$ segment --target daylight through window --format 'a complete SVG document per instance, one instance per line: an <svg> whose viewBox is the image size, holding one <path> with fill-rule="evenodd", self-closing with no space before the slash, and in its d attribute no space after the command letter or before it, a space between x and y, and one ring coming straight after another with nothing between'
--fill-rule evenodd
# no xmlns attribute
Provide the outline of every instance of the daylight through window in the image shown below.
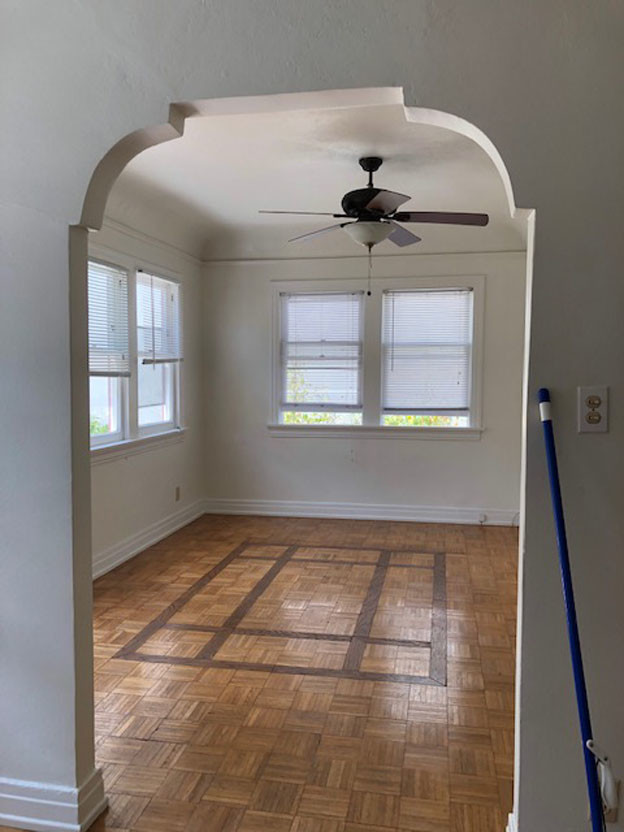
<svg viewBox="0 0 624 832"><path fill-rule="evenodd" d="M388 426L400 428L419 427L464 428L473 426L474 390L474 288L449 287L386 289L369 297L362 292L281 292L279 296L278 410L281 424Z"/></svg>
<svg viewBox="0 0 624 832"><path fill-rule="evenodd" d="M384 425L407 426L468 426L470 413L473 319L473 290L423 290L419 291L387 291L383 293L382 310L382 417Z"/></svg>
<svg viewBox="0 0 624 832"><path fill-rule="evenodd" d="M280 406L283 422L289 424L362 424L362 308L363 292L350 293L302 294L281 294L282 335L280 349L281 399Z"/></svg>
<svg viewBox="0 0 624 832"><path fill-rule="evenodd" d="M179 427L179 397L181 346L179 287L176 282L160 276L90 260L88 272L90 404L90 431L92 447L111 444L165 432Z"/></svg>

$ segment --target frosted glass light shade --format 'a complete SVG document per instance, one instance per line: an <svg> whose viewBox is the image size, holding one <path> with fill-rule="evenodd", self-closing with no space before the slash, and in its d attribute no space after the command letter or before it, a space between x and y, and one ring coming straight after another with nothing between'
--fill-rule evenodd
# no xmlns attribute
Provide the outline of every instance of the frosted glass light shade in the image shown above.
<svg viewBox="0 0 624 832"><path fill-rule="evenodd" d="M392 225L386 222L362 221L357 221L347 225L343 228L355 242L367 247L376 245L386 239L392 230Z"/></svg>

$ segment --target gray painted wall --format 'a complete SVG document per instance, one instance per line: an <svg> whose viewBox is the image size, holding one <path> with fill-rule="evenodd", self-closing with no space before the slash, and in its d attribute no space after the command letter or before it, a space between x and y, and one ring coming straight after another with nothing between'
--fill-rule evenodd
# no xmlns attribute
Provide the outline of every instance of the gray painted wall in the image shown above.
<svg viewBox="0 0 624 832"><path fill-rule="evenodd" d="M97 162L123 136L146 125L165 124L170 102L218 97L371 86L404 86L406 104L456 113L481 128L497 146L510 172L518 205L537 208L527 445L525 558L522 575L520 771L517 814L521 832L552 829L579 832L586 827L586 804L539 426L533 402L536 388L546 383L553 389L561 463L596 735L610 749L617 773L624 772L624 725L621 717L622 661L619 635L624 627L624 608L621 604L623 526L622 403L623 208L621 141L624 125L623 71L624 8L620 2L589 4L581 0L530 1L393 0L382 7L375 0L231 2L142 0L119 4L4 0L1 52L5 68L1 118L3 299L0 309L0 351L2 358L1 449L3 675L0 684L3 749L0 776L72 786L85 779L91 766L88 627L81 593L88 593L84 563L89 557L85 532L72 524L72 482L85 482L86 419L76 421L73 463L71 453L68 225L78 222L87 185ZM611 385L610 434L578 436L575 429L575 386L593 382ZM73 392L82 394L76 369Z"/></svg>

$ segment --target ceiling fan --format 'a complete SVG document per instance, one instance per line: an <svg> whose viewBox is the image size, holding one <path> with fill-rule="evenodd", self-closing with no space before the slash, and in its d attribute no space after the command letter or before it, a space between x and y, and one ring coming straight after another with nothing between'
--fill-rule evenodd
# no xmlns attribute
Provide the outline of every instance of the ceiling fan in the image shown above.
<svg viewBox="0 0 624 832"><path fill-rule="evenodd" d="M343 196L341 203L343 213L298 211L262 210L258 213L319 216L328 216L349 220L300 235L289 240L291 242L310 239L343 228L355 242L365 246L369 249L386 239L401 247L420 242L421 238L402 226L402 223L424 223L484 226L489 223L488 214L474 213L419 211L398 211L399 207L412 198L407 195L375 187L373 183L373 174L381 167L383 160L379 157L364 157L359 159L359 163L363 170L368 173L368 183L366 187L350 191Z"/></svg>

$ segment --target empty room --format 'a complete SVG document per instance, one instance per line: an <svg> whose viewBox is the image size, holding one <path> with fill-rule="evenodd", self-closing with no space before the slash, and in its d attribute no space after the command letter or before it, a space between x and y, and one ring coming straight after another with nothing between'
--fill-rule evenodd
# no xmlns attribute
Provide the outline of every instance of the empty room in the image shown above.
<svg viewBox="0 0 624 832"><path fill-rule="evenodd" d="M235 0L133 0L127 2L0 0L3 82L0 349L0 520L0 830L84 832L615 832L624 828L619 805L624 742L621 729L622 535L621 394L621 144L622 4L483 2Z"/></svg>
<svg viewBox="0 0 624 832"><path fill-rule="evenodd" d="M320 830L501 828L512 804L514 670L527 213L510 209L501 175L481 147L458 132L412 119L395 91L382 103L321 107L278 112L205 116L189 120L183 137L145 151L128 164L110 191L102 229L89 238L89 364L95 607L96 758L102 766L110 804L105 827Z"/></svg>

